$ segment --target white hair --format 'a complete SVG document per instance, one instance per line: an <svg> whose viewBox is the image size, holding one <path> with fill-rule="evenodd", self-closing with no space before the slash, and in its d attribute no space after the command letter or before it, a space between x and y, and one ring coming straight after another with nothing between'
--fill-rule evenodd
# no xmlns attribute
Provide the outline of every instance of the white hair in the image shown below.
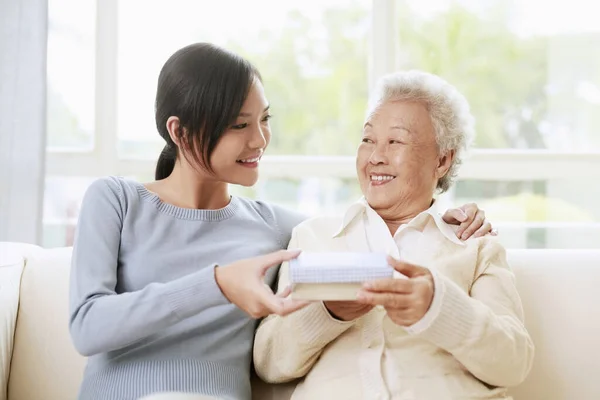
<svg viewBox="0 0 600 400"><path fill-rule="evenodd" d="M393 73L380 78L368 102L366 118L370 118L375 111L384 103L391 101L412 101L423 102L427 108L434 128L436 140L440 154L444 155L453 150L455 154L451 165L445 176L438 181L437 187L442 192L447 191L452 184L464 157L474 138L474 120L467 100L456 88L438 76L420 71L413 70Z"/></svg>

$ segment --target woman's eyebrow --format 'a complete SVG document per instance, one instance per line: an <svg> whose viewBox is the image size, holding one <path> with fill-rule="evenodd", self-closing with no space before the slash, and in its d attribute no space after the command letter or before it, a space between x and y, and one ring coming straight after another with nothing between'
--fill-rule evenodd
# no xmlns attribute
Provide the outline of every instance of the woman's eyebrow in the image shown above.
<svg viewBox="0 0 600 400"><path fill-rule="evenodd" d="M239 116L242 117L249 117L253 115L250 113L244 112L240 112ZM269 110L270 106L271 105L267 105L263 111L261 112L263 113Z"/></svg>
<svg viewBox="0 0 600 400"><path fill-rule="evenodd" d="M410 129L408 127L400 125L394 125L389 129L394 130L401 130L405 131L409 133L412 133Z"/></svg>

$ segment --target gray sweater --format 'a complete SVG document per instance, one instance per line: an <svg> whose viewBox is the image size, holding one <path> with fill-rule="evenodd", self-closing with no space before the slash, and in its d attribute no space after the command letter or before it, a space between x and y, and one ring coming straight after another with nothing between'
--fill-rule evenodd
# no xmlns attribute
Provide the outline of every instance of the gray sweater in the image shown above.
<svg viewBox="0 0 600 400"><path fill-rule="evenodd" d="M233 196L229 205L221 210L199 210L179 208L165 203L139 183L121 178L110 177L96 180L87 191L82 204L73 251L70 293L70 331L75 348L88 359L78 399L135 399L155 392L176 391L205 394L228 399L249 399L251 395L250 382L251 358L255 322L223 296L214 279L214 270L216 266L282 249L287 246L292 228L302 220L303 216L276 206ZM276 272L273 268L267 276L267 283L273 284Z"/></svg>

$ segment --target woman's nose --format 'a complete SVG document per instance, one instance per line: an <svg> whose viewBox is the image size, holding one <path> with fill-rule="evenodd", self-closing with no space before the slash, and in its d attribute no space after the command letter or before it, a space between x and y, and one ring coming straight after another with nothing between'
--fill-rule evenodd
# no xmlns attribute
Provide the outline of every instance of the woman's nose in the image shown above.
<svg viewBox="0 0 600 400"><path fill-rule="evenodd" d="M266 146L267 141L266 140L265 133L260 125L253 131L251 140L249 144L251 148L255 149L260 148L265 148Z"/></svg>
<svg viewBox="0 0 600 400"><path fill-rule="evenodd" d="M371 154L369 161L370 163L375 165L379 164L383 164L387 163L386 149L381 147L382 146L376 146L376 147Z"/></svg>

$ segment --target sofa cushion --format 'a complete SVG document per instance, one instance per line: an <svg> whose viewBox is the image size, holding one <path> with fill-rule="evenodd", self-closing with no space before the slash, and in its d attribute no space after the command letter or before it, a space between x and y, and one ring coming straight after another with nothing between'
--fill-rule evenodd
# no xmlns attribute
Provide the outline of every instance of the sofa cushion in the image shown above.
<svg viewBox="0 0 600 400"><path fill-rule="evenodd" d="M600 250L513 250L508 252L508 259L516 275L517 285L523 303L525 315L525 324L533 339L536 348L533 367L526 381L510 392L516 400L542 399L547 400L593 399L600 398L600 380L596 379L593 374L600 369L600 322L595 308L600 304Z"/></svg>
<svg viewBox="0 0 600 400"><path fill-rule="evenodd" d="M20 303L15 333L14 347L9 381L8 400L67 400L76 399L86 359L78 354L71 343L68 327L68 292L71 249L61 248L44 251L28 259L22 277Z"/></svg>
<svg viewBox="0 0 600 400"><path fill-rule="evenodd" d="M45 252L43 248L35 245L23 243L5 242L0 242L0 265L9 265L17 263L27 259L43 252Z"/></svg>
<svg viewBox="0 0 600 400"><path fill-rule="evenodd" d="M532 370L527 380L520 386L511 390L515 400L543 399L547 400L588 399L597 398L600 391L600 381L585 373L600 370L600 320L594 315L595 305L600 304L600 250L587 251L567 250L510 250L507 255L515 273L525 312L525 322L536 346L536 354ZM72 345L68 331L68 282L71 249L43 250L28 261L22 275L21 302L17 322L9 385L9 400L75 400L86 360L77 354ZM293 385L274 386L263 384L255 378L253 382L254 398L262 400L287 400Z"/></svg>

